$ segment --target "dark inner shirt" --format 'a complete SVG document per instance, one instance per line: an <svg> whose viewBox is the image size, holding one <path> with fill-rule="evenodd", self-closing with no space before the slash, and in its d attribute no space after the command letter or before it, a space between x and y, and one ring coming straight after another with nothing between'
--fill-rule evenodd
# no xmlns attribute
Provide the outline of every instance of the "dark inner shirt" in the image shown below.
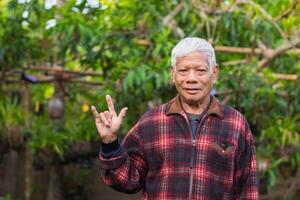
<svg viewBox="0 0 300 200"><path fill-rule="evenodd" d="M210 106L210 105L212 101L212 97L210 95L210 100L207 106L204 111L200 114L196 114L188 113L186 112L191 128L192 129L193 139L196 139L196 136L199 125L204 115L207 111ZM182 109L184 110L183 106L181 104Z"/></svg>
<svg viewBox="0 0 300 200"><path fill-rule="evenodd" d="M200 123L201 119L204 116L201 114L196 114L186 113L188 117L189 121L192 131L193 135L193 139L197 138L196 137L196 135L197 129Z"/></svg>

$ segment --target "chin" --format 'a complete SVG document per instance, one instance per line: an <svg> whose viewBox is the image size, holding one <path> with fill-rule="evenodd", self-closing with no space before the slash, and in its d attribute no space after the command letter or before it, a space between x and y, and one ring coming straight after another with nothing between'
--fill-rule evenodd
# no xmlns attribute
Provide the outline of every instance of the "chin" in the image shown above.
<svg viewBox="0 0 300 200"><path fill-rule="evenodd" d="M207 96L200 95L196 95L184 94L186 95L181 95L185 101L192 103L200 102L206 99Z"/></svg>
<svg viewBox="0 0 300 200"><path fill-rule="evenodd" d="M188 102L192 103L201 101L203 99L200 97L195 97L187 96L183 96L183 99Z"/></svg>

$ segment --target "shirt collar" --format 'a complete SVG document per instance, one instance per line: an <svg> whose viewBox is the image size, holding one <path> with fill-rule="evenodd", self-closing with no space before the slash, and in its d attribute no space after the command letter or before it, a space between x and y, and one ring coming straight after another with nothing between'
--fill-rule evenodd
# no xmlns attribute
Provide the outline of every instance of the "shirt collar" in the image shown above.
<svg viewBox="0 0 300 200"><path fill-rule="evenodd" d="M166 115L177 114L183 114L184 112L181 107L180 104L179 94L169 102L167 107L166 112L165 110ZM210 106L207 111L207 115L214 114L220 118L221 119L225 118L224 117L224 113L222 107L220 103L217 99L216 97L212 96L212 98L213 98Z"/></svg>

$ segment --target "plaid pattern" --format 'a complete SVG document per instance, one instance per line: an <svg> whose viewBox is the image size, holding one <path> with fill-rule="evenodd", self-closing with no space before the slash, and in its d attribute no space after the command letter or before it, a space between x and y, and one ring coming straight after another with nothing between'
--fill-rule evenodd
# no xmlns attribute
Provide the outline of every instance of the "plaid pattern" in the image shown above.
<svg viewBox="0 0 300 200"><path fill-rule="evenodd" d="M129 132L125 138L122 145L125 150L121 155L113 158L107 159L100 155L100 159L102 163L103 177L105 183L117 190L128 193L133 193L143 190L143 194L142 199L155 199L164 200L168 199L177 200L190 199L213 200L220 200L243 199L254 200L258 199L258 180L256 166L255 149L250 129L246 120L239 112L231 108L222 105L214 98L211 105L199 126L197 138L193 142L191 129L186 115L180 106L178 96L168 103L147 112Z"/></svg>

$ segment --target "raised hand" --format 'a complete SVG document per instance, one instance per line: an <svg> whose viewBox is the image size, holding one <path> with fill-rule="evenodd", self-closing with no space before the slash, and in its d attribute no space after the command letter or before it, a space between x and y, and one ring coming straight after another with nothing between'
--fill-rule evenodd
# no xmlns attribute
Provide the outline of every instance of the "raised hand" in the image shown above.
<svg viewBox="0 0 300 200"><path fill-rule="evenodd" d="M118 116L117 113L116 113L113 102L110 96L106 94L106 100L109 111L105 111L98 113L96 108L93 105L91 108L92 111L94 116L96 126L103 143L108 143L112 142L117 139L117 133L119 130L127 111L127 107L122 108Z"/></svg>

